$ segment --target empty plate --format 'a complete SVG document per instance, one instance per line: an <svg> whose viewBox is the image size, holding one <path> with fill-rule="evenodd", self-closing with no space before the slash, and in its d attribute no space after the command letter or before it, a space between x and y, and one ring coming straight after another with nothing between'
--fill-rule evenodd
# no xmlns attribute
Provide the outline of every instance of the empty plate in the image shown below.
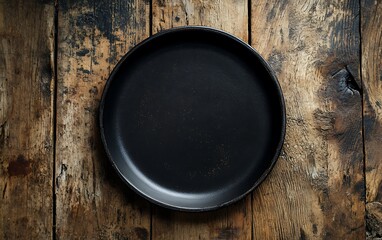
<svg viewBox="0 0 382 240"><path fill-rule="evenodd" d="M203 27L182 27L161 32L143 41L126 54L116 66L107 82L100 105L100 120L101 136L107 154L118 174L133 190L154 203L173 209L191 211L201 211L215 209L233 202L243 197L261 183L276 162L284 139L285 129L285 110L283 96L275 75L261 56L245 42L227 33L215 29Z"/></svg>

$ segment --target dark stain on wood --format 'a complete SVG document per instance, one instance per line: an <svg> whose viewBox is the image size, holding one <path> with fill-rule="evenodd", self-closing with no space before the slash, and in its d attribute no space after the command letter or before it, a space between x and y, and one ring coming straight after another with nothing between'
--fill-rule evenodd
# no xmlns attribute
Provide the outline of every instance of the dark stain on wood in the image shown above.
<svg viewBox="0 0 382 240"><path fill-rule="evenodd" d="M379 182L377 189L377 193L375 199L378 201L382 202L382 182Z"/></svg>
<svg viewBox="0 0 382 240"><path fill-rule="evenodd" d="M72 22L80 31L76 32L78 41L69 41L72 47L76 48L80 47L79 43L83 41L90 31L87 30L97 28L110 42L110 51L109 62L112 63L116 62L118 54L114 43L121 40L119 35L115 33L115 29L118 29L123 32L129 32L129 26L131 26L131 21L134 20L134 24L144 27L146 23L147 19L143 18L135 20L131 15L132 9L134 7L130 1L126 0L116 2L112 2L100 0L96 0L93 2L89 2L85 0L80 1L61 1L60 4L61 10L65 13L69 11L75 11L72 9L77 9L81 12L81 7L87 7L92 6L92 12L85 12L78 15ZM85 56L89 51L89 49L82 49L75 54L78 56ZM131 13L129 14L118 14L120 13Z"/></svg>
<svg viewBox="0 0 382 240"><path fill-rule="evenodd" d="M276 14L276 8L273 8L268 12L267 17L267 21L272 21L272 18L273 20Z"/></svg>
<svg viewBox="0 0 382 240"><path fill-rule="evenodd" d="M127 236L124 236L124 234L119 232L113 232L112 235L112 239L119 240L129 240L131 239ZM101 236L98 238L103 239L108 239L107 235L105 233L105 236Z"/></svg>
<svg viewBox="0 0 382 240"><path fill-rule="evenodd" d="M307 240L307 237L305 232L301 227L300 229L300 238L298 239L303 240Z"/></svg>
<svg viewBox="0 0 382 240"><path fill-rule="evenodd" d="M98 88L95 86L94 86L89 89L89 93L94 95L98 95Z"/></svg>
<svg viewBox="0 0 382 240"><path fill-rule="evenodd" d="M41 114L39 110L36 110L34 113L34 117L37 119L39 119L41 116Z"/></svg>
<svg viewBox="0 0 382 240"><path fill-rule="evenodd" d="M360 18L359 20L360 14L360 2L355 0L349 0L345 3L347 3L346 9L349 10L350 14L348 16L344 17L340 20L341 19L337 19L335 26L336 34L338 36L350 36L347 40L342 42L343 46L339 45L346 50L346 46L353 46L358 44L360 40L359 30ZM337 46L342 43L338 43L334 46ZM330 6L330 2L326 3Z"/></svg>
<svg viewBox="0 0 382 240"><path fill-rule="evenodd" d="M82 68L84 67L80 67L76 69L78 70L77 71L81 72L85 74L89 74L92 72L90 70L86 69ZM84 78L83 80L85 81Z"/></svg>
<svg viewBox="0 0 382 240"><path fill-rule="evenodd" d="M312 226L312 230L313 234L317 234L318 228L317 230L317 225L315 222Z"/></svg>
<svg viewBox="0 0 382 240"><path fill-rule="evenodd" d="M90 113L88 114L96 115L97 113L96 109L93 107L84 107L85 114L86 113Z"/></svg>
<svg viewBox="0 0 382 240"><path fill-rule="evenodd" d="M297 28L293 26L291 26L288 30L288 37L291 42L297 41L298 40L297 35Z"/></svg>
<svg viewBox="0 0 382 240"><path fill-rule="evenodd" d="M38 0L38 3L43 4L48 4L48 5L52 4L52 0Z"/></svg>
<svg viewBox="0 0 382 240"><path fill-rule="evenodd" d="M238 228L226 227L224 228L218 229L218 237L215 239L218 240L232 239L236 239L240 236L239 235L240 232Z"/></svg>
<svg viewBox="0 0 382 240"><path fill-rule="evenodd" d="M328 178L329 180L328 173L325 171L321 171L317 173L319 175L315 178L311 179L311 183L313 188L318 191L322 192L323 196L326 197L328 193ZM327 207L321 204L321 208L324 209Z"/></svg>
<svg viewBox="0 0 382 240"><path fill-rule="evenodd" d="M362 181L358 181L360 182L356 182L353 187L353 192L358 193L359 193L359 196L361 201L365 201L366 198L365 193L365 183Z"/></svg>
<svg viewBox="0 0 382 240"><path fill-rule="evenodd" d="M139 240L147 240L149 235L148 232L148 230L144 228L140 227L136 227L135 226L134 231L136 234Z"/></svg>
<svg viewBox="0 0 382 240"><path fill-rule="evenodd" d="M40 88L41 90L42 95L47 99L50 99L51 93L51 82L53 79L53 70L51 64L46 64L41 70ZM49 58L48 57L48 60L49 62ZM49 55L47 56L49 57Z"/></svg>
<svg viewBox="0 0 382 240"><path fill-rule="evenodd" d="M3 148L6 142L7 138L5 129L6 127L7 121L4 121L0 126L0 149L4 149Z"/></svg>
<svg viewBox="0 0 382 240"><path fill-rule="evenodd" d="M362 121L360 112L362 111L361 98L362 91L356 77L352 72L350 65L344 64L342 68L335 70L335 66L331 65L327 65L322 72L323 76L327 79L327 83L319 93L323 99L329 100L335 107L332 113L316 110L315 115L318 125L321 129L323 134L327 136L336 138L339 143L339 148L342 153L352 153L353 157L352 159L357 161L362 158L362 151L356 151L357 154L353 154L354 150L356 146L362 146L362 139L360 134ZM335 65L338 64L338 60L327 60Z"/></svg>
<svg viewBox="0 0 382 240"><path fill-rule="evenodd" d="M29 221L30 220L26 217L23 217L18 219L17 218L16 223L19 224L24 227L27 227L27 225Z"/></svg>
<svg viewBox="0 0 382 240"><path fill-rule="evenodd" d="M381 103L378 101L375 102L375 103L378 108L381 109L382 107ZM382 74L381 75L382 77Z"/></svg>
<svg viewBox="0 0 382 240"><path fill-rule="evenodd" d="M285 11L285 9L288 3L288 1L276 1L276 4L273 5L271 10L268 13L266 18L267 22L270 22L276 18L274 17L278 14L280 14Z"/></svg>
<svg viewBox="0 0 382 240"><path fill-rule="evenodd" d="M351 183L351 179L349 175L348 174L344 174L343 176L342 183L344 186L349 186Z"/></svg>
<svg viewBox="0 0 382 240"><path fill-rule="evenodd" d="M121 212L121 211L119 208L117 211L117 221L120 222L125 222L126 220L126 214Z"/></svg>
<svg viewBox="0 0 382 240"><path fill-rule="evenodd" d="M166 1L164 0L157 0L156 2L158 6L158 7L163 8L167 7L166 6Z"/></svg>
<svg viewBox="0 0 382 240"><path fill-rule="evenodd" d="M332 210L332 206L330 202L328 186L327 184L325 187L325 189L323 189L322 197L320 199L319 197L319 202L321 210L326 214L330 212Z"/></svg>
<svg viewBox="0 0 382 240"><path fill-rule="evenodd" d="M12 161L9 162L8 169L8 175L11 176L24 176L28 175L31 171L31 164L23 155L19 155L16 160Z"/></svg>
<svg viewBox="0 0 382 240"><path fill-rule="evenodd" d="M378 130L376 129L382 129L382 126L379 126L379 122L376 120L375 115L376 115L374 111L375 110L370 109L368 115L364 115L364 120L365 136L367 139L369 136L368 132L369 133L372 133L376 131Z"/></svg>
<svg viewBox="0 0 382 240"><path fill-rule="evenodd" d="M269 63L272 67L275 72L279 74L281 72L283 64L284 59L285 59L284 55L280 52L275 50L273 50L269 57L268 61Z"/></svg>
<svg viewBox="0 0 382 240"><path fill-rule="evenodd" d="M82 49L78 51L77 50L76 55L81 57L87 55L90 51L87 49Z"/></svg>

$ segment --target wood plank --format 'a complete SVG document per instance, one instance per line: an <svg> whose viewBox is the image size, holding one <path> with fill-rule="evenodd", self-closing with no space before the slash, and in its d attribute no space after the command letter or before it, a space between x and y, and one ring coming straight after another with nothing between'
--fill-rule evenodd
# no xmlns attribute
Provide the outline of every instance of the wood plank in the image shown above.
<svg viewBox="0 0 382 240"><path fill-rule="evenodd" d="M220 210L208 213L182 213L155 207L153 212L152 229L152 235L153 239L250 239L252 227L251 210L251 199L249 195L248 197L234 205ZM179 26L190 25L203 25L218 28L234 34L245 41L248 41L248 10L247 1L225 1L217 0L209 1L153 0L152 13L153 13L152 24L153 33L166 29Z"/></svg>
<svg viewBox="0 0 382 240"><path fill-rule="evenodd" d="M53 1L0 1L0 195L0 239L52 239L53 207L52 195L53 149L53 108L54 84L53 77L54 9Z"/></svg>
<svg viewBox="0 0 382 240"><path fill-rule="evenodd" d="M362 137L362 105L359 70L360 65L359 46L360 42L359 29L359 2L354 0L338 1L298 1L273 0L269 1L252 1L251 10L252 45L268 60L276 72L284 92L287 111L287 133L283 152L273 172L254 194L253 205L254 231L255 239L363 239L365 235L364 212L363 146Z"/></svg>
<svg viewBox="0 0 382 240"><path fill-rule="evenodd" d="M108 1L104 0L84 1L59 1L58 30L58 81L57 114L56 196L57 200L57 239L150 239L150 205L144 200L128 189L117 176L107 160L100 140L98 128L98 107L103 88L112 69L119 59L133 46L149 36L149 1L128 0Z"/></svg>
<svg viewBox="0 0 382 240"><path fill-rule="evenodd" d="M382 32L381 28L382 24L382 1L361 0L362 7L361 18L362 50L362 76L363 84L364 124L365 157L366 181L367 214L369 237L382 237L382 147L382 72L381 68L382 62ZM379 218L372 217L379 216Z"/></svg>

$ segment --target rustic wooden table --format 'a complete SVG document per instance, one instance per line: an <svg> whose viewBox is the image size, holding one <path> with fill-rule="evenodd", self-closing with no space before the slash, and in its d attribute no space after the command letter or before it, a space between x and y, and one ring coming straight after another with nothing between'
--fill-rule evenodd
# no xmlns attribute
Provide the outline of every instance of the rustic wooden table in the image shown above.
<svg viewBox="0 0 382 240"><path fill-rule="evenodd" d="M0 0L0 239L261 239L364 239L367 233L370 238L382 235L382 0L309 1L273 0L115 0L48 1ZM214 212L192 214L166 210L152 205L128 189L115 174L106 160L100 141L97 125L97 109L105 82L114 65L130 48L149 36L162 30L182 25L205 25L225 30L250 43L268 60L276 72L285 95L287 114L287 134L282 154L272 173L258 189L238 203Z"/></svg>

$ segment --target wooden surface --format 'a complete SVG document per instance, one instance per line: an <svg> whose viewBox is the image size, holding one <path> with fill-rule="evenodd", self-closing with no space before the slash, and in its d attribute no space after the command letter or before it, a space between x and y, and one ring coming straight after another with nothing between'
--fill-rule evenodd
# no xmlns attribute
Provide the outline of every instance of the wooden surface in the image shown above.
<svg viewBox="0 0 382 240"><path fill-rule="evenodd" d="M363 96L364 132L364 147L365 159L366 181L366 199L367 203L366 208L367 212L368 238L382 237L382 27L382 1L363 0L361 5L362 9L361 14L362 56L362 72L363 88L364 92Z"/></svg>
<svg viewBox="0 0 382 240"><path fill-rule="evenodd" d="M362 100L360 90L361 81L359 74L360 61L359 48L360 43L359 28L359 6L358 1L349 0L331 4L330 1L306 1L302 4L296 1L284 1L275 0L262 3L252 2L252 16L266 16L262 18L252 17L252 44L270 63L277 73L285 97L287 112L287 132L284 151L276 167L269 178L254 194L253 216L254 220L254 235L272 239L312 239L317 238L340 239L362 239L365 234L364 211L365 207L364 196L362 129Z"/></svg>
<svg viewBox="0 0 382 240"><path fill-rule="evenodd" d="M54 142L53 138L54 130L53 120L54 114L54 55L54 4L32 1L0 1L0 239L47 239L52 238L53 210L53 176Z"/></svg>
<svg viewBox="0 0 382 240"><path fill-rule="evenodd" d="M315 1L195 0L151 0L11 1L0 1L0 239L302 239L375 239L382 236L382 3L378 0ZM123 54L145 38L162 30L183 25L203 25L225 30L248 42L264 56L275 70L284 93L287 111L287 133L282 153L273 171L261 186L238 203L216 211L205 213L182 213L164 209L151 204L128 189L116 175L107 161L101 145L97 125L97 111L100 97L108 75Z"/></svg>
<svg viewBox="0 0 382 240"><path fill-rule="evenodd" d="M97 116L100 98L106 81L113 67L122 56L133 46L149 36L149 3L140 1L121 1L110 3L103 1L63 1L59 1L58 14L57 96L56 134L56 239L147 239L150 235L150 205L127 189L111 168L106 160L99 137Z"/></svg>

